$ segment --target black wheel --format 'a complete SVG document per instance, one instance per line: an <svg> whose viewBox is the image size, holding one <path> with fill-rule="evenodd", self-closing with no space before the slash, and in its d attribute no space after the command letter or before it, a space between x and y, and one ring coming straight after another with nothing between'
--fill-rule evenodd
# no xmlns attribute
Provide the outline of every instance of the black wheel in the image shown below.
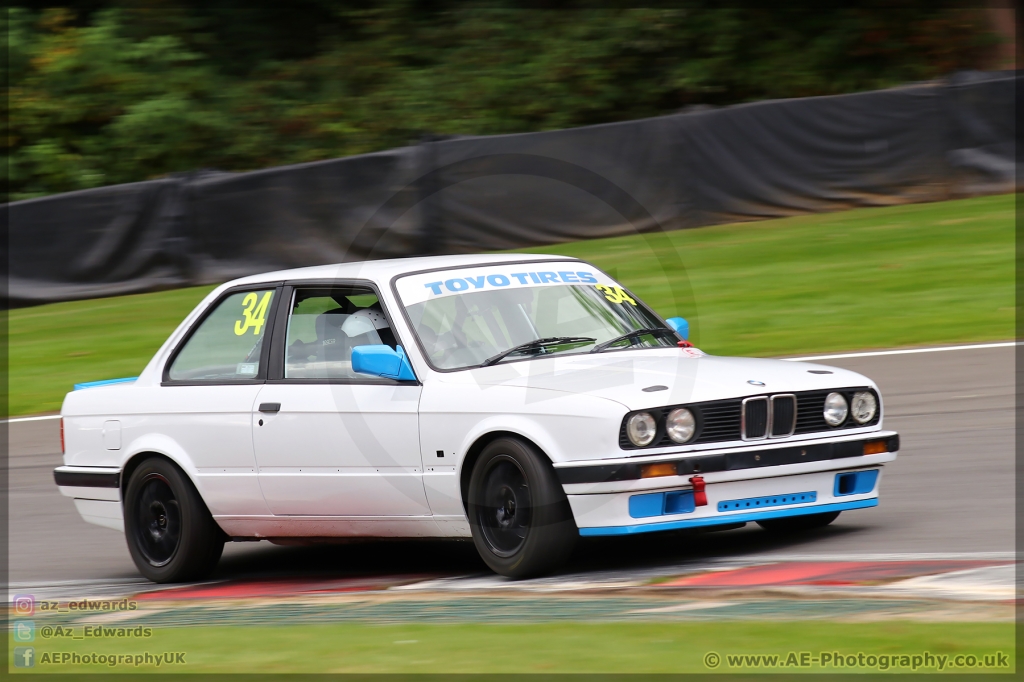
<svg viewBox="0 0 1024 682"><path fill-rule="evenodd" d="M530 444L515 438L502 438L487 444L474 467L470 479L468 499L469 517L474 543L480 555L491 569L502 575L514 578L525 578L550 572L563 563L570 555L579 533L572 516L568 501L549 461Z"/></svg>
<svg viewBox="0 0 1024 682"><path fill-rule="evenodd" d="M192 483L180 469L166 459L155 457L145 460L133 473L126 488L124 507L126 540L132 557L140 572L147 578L158 583L179 582L203 578L213 570L223 550L225 538Z"/></svg>
<svg viewBox="0 0 1024 682"><path fill-rule="evenodd" d="M841 514L836 512L802 515L757 521L758 525L766 530L774 532L798 532L823 527L829 525Z"/></svg>

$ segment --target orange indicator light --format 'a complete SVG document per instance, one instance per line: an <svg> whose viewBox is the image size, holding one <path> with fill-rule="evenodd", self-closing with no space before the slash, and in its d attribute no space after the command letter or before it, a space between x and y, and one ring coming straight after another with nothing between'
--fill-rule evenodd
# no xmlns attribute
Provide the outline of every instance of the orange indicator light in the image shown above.
<svg viewBox="0 0 1024 682"><path fill-rule="evenodd" d="M878 440L874 441L869 441L864 443L863 450L863 455L867 455L880 454L888 452L888 446L886 440Z"/></svg>
<svg viewBox="0 0 1024 682"><path fill-rule="evenodd" d="M657 463L641 465L640 471L641 473L641 478L647 478L667 476L673 476L677 475L676 463L666 462L664 463Z"/></svg>

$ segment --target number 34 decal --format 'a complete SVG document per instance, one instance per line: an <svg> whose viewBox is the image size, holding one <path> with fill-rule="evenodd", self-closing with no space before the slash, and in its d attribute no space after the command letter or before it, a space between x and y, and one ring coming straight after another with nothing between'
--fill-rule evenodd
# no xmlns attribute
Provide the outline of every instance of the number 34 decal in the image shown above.
<svg viewBox="0 0 1024 682"><path fill-rule="evenodd" d="M636 301L629 296L621 287L599 284L595 287L604 293L606 299L613 303L622 303L627 302L636 307Z"/></svg>
<svg viewBox="0 0 1024 682"><path fill-rule="evenodd" d="M254 335L259 335L264 324L267 311L273 292L267 290L261 300L256 292L248 293L242 301L244 320L235 320L234 333L239 336L244 335L252 326Z"/></svg>

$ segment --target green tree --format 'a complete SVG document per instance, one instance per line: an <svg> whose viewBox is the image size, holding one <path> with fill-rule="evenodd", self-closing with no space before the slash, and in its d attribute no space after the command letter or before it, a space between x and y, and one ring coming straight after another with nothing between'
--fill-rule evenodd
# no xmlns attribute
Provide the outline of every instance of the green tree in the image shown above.
<svg viewBox="0 0 1024 682"><path fill-rule="evenodd" d="M993 43L981 11L922 1L814 10L721 8L703 1L650 9L553 1L527 11L502 3L401 1L367 3L306 0L247 8L222 0L170 3L159 0L127 2L80 2L63 9L13 8L4 16L9 58L9 113L5 135L9 189L14 199L137 180L200 168L242 170L356 154L408 144L424 134L494 134L555 129L671 113L692 104L724 105L760 99L843 93L932 78L954 70L982 67Z"/></svg>

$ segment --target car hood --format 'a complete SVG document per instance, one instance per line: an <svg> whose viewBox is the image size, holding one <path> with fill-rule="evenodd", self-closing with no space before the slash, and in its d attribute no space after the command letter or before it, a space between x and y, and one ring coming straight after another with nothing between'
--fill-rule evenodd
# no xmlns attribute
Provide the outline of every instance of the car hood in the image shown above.
<svg viewBox="0 0 1024 682"><path fill-rule="evenodd" d="M443 375L445 381L473 383L488 386L509 386L592 395L616 401L633 410L660 406L775 393L875 385L868 378L851 371L812 363L756 358L711 356L681 349L646 349L639 350L563 356L506 363Z"/></svg>

